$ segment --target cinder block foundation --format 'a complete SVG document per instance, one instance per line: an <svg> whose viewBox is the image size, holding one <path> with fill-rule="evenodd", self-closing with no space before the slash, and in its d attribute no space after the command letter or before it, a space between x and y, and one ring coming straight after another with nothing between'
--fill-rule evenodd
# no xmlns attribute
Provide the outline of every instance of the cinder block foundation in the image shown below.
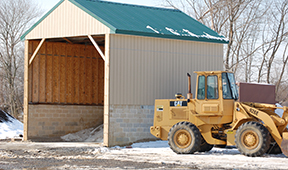
<svg viewBox="0 0 288 170"><path fill-rule="evenodd" d="M110 128L109 133L109 137L110 143L113 143L113 145L125 145L133 143L133 142L155 140L156 138L150 134L150 128L153 124L154 106L147 106L137 105L139 106L131 105L110 105L110 119L109 126Z"/></svg>
<svg viewBox="0 0 288 170"><path fill-rule="evenodd" d="M64 105L29 105L29 109L28 134L28 140L39 141L59 141L61 136L71 133L77 132L88 128L95 127L103 123L103 106L86 106Z"/></svg>

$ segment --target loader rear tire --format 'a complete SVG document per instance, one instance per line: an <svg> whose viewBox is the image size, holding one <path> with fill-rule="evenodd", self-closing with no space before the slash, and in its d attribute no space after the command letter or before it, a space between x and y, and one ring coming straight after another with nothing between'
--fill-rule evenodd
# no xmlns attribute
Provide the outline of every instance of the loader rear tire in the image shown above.
<svg viewBox="0 0 288 170"><path fill-rule="evenodd" d="M193 124L189 122L180 122L176 124L170 129L170 130L168 134L168 143L170 147L175 153L182 154L191 154L199 150L201 139L201 134L198 128Z"/></svg>
<svg viewBox="0 0 288 170"><path fill-rule="evenodd" d="M260 156L261 156L266 153L270 146L271 141L271 137L268 130L260 123L258 122L251 121L245 123L240 126L236 132L235 139L236 146L241 153L247 156L253 157Z"/></svg>
<svg viewBox="0 0 288 170"><path fill-rule="evenodd" d="M203 138L201 134L201 142L198 152L209 152L214 146L215 145L208 144L204 138Z"/></svg>

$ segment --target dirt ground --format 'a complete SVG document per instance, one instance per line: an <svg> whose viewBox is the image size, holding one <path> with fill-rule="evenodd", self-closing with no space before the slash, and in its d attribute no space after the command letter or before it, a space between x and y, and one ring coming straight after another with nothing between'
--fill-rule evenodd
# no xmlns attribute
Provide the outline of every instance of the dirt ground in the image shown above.
<svg viewBox="0 0 288 170"><path fill-rule="evenodd" d="M165 142L161 141L162 142L135 145L131 148L119 148L121 147L107 148L100 145L102 144L88 143L44 143L22 142L0 142L0 169L74 169L156 169L288 169L288 159L283 154L275 155L264 155L263 157L255 158L251 158L240 154L235 148L225 149L218 149L216 148L206 153L197 153L190 155L177 155L169 148Z"/></svg>
<svg viewBox="0 0 288 170"><path fill-rule="evenodd" d="M100 144L88 143L43 143L21 142L0 142L0 169L14 169L57 169L197 169L197 166L184 166L176 164L155 163L141 162L134 161L114 160L113 158L109 159L103 159L98 157L107 154L105 153L110 153L110 149L104 147Z"/></svg>

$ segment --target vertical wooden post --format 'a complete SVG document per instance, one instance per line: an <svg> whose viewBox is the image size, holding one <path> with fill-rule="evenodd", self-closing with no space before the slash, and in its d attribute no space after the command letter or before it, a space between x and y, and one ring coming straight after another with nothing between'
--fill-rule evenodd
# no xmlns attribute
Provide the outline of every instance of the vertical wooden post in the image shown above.
<svg viewBox="0 0 288 170"><path fill-rule="evenodd" d="M110 34L106 34L105 37L105 64L104 83L104 131L103 138L104 136L103 142L105 146L110 146L109 137L109 122L110 124L109 111L110 107L109 106L109 81L110 77L109 72L110 71L109 64L110 56L109 58L110 52Z"/></svg>
<svg viewBox="0 0 288 170"><path fill-rule="evenodd" d="M28 104L29 100L28 95L29 93L28 88L29 68L29 40L25 40L25 49L24 54L25 52L24 69L24 141L27 141L28 139L28 130L29 108Z"/></svg>

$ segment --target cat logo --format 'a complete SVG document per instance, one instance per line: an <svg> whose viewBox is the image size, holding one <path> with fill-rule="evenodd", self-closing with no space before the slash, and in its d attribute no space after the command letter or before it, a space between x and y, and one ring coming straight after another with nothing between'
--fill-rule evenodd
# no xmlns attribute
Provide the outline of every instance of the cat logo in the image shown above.
<svg viewBox="0 0 288 170"><path fill-rule="evenodd" d="M175 108L176 107L182 106L182 101L175 101L174 104Z"/></svg>
<svg viewBox="0 0 288 170"><path fill-rule="evenodd" d="M174 107L178 107L187 106L187 101L170 101L170 106Z"/></svg>

